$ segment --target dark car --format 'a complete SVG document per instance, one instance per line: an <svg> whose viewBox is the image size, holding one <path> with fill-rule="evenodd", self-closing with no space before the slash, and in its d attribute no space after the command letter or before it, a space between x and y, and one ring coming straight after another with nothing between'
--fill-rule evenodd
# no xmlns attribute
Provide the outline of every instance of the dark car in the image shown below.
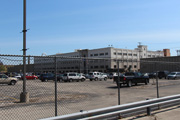
<svg viewBox="0 0 180 120"><path fill-rule="evenodd" d="M158 78L160 79L165 78L166 79L169 73L169 71L159 71L158 74Z"/></svg>
<svg viewBox="0 0 180 120"><path fill-rule="evenodd" d="M148 75L150 79L156 78L156 74L158 73L154 72L151 72L153 73L149 73L149 75Z"/></svg>
<svg viewBox="0 0 180 120"><path fill-rule="evenodd" d="M57 81L62 82L63 80L63 74L57 74Z"/></svg>
<svg viewBox="0 0 180 120"><path fill-rule="evenodd" d="M39 78L42 82L47 82L49 80L54 80L55 79L55 75L51 73L43 73L45 74L41 74Z"/></svg>

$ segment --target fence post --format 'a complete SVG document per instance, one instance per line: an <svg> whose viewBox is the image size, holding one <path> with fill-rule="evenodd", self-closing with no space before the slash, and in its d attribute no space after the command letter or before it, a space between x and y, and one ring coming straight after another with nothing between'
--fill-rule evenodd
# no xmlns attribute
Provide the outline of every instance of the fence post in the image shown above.
<svg viewBox="0 0 180 120"><path fill-rule="evenodd" d="M55 65L55 72L54 70L55 78L55 116L57 116L57 58L56 55L54 59Z"/></svg>
<svg viewBox="0 0 180 120"><path fill-rule="evenodd" d="M26 0L23 0L23 32L22 30L23 34L23 50L22 48L23 52L23 91L20 95L20 102L27 102L25 103L29 102L29 94L26 90L26 49L27 51L26 46L26 31L27 33L26 26Z"/></svg>
<svg viewBox="0 0 180 120"><path fill-rule="evenodd" d="M119 60L117 60L117 64L118 72L118 105L120 105L120 81L119 68Z"/></svg>
<svg viewBox="0 0 180 120"><path fill-rule="evenodd" d="M147 115L150 116L151 114L151 107L147 107ZM150 99L145 99L148 100Z"/></svg>

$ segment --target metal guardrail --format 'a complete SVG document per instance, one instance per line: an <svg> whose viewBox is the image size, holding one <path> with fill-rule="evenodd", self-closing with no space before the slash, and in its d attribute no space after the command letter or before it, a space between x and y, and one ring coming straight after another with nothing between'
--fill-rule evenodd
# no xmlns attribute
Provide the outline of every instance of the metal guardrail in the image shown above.
<svg viewBox="0 0 180 120"><path fill-rule="evenodd" d="M40 120L73 120L77 119L82 120L94 120L106 118L114 116L118 116L119 114L124 113L130 112L136 110L147 108L148 112L149 112L150 112L150 108L154 106L171 103L175 102L180 101L180 94L177 95L167 96L166 97L151 99L143 101L136 102L127 104L120 105L109 107L98 109L87 111L80 112L71 114L65 115L54 117L43 119ZM147 113L149 114L151 113Z"/></svg>

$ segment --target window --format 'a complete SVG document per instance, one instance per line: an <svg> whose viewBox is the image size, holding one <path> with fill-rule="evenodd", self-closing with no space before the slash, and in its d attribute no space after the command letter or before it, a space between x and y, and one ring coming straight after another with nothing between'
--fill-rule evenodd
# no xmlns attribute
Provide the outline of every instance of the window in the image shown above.
<svg viewBox="0 0 180 120"><path fill-rule="evenodd" d="M123 55L127 56L127 53L123 53Z"/></svg>
<svg viewBox="0 0 180 120"><path fill-rule="evenodd" d="M102 56L105 54L103 53L98 54L101 56Z"/></svg>
<svg viewBox="0 0 180 120"><path fill-rule="evenodd" d="M125 66L124 64L124 68L127 68L126 64Z"/></svg>
<svg viewBox="0 0 180 120"><path fill-rule="evenodd" d="M94 66L94 68L98 68L98 66Z"/></svg>
<svg viewBox="0 0 180 120"><path fill-rule="evenodd" d="M94 54L94 56L98 56L98 54Z"/></svg>
<svg viewBox="0 0 180 120"><path fill-rule="evenodd" d="M116 68L116 65L114 65L114 68Z"/></svg>
<svg viewBox="0 0 180 120"><path fill-rule="evenodd" d="M134 64L134 68L137 68L136 64L135 66Z"/></svg>
<svg viewBox="0 0 180 120"><path fill-rule="evenodd" d="M122 53L118 53L118 55L122 55Z"/></svg>
<svg viewBox="0 0 180 120"><path fill-rule="evenodd" d="M132 56L132 54L130 53L127 55Z"/></svg>
<svg viewBox="0 0 180 120"><path fill-rule="evenodd" d="M105 55L108 55L108 53L105 53Z"/></svg>
<svg viewBox="0 0 180 120"><path fill-rule="evenodd" d="M69 74L69 76L76 76L76 74Z"/></svg>
<svg viewBox="0 0 180 120"><path fill-rule="evenodd" d="M114 55L116 55L116 52L114 52Z"/></svg>
<svg viewBox="0 0 180 120"><path fill-rule="evenodd" d="M133 56L137 56L137 54L133 54Z"/></svg>
<svg viewBox="0 0 180 120"><path fill-rule="evenodd" d="M101 67L100 65L100 68L104 68L103 64Z"/></svg>
<svg viewBox="0 0 180 120"><path fill-rule="evenodd" d="M93 54L90 54L90 56L93 56Z"/></svg>

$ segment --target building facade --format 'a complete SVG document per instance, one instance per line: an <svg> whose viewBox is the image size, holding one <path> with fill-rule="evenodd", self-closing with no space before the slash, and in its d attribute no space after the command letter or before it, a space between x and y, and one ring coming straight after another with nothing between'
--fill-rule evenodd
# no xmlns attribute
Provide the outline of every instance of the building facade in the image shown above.
<svg viewBox="0 0 180 120"><path fill-rule="evenodd" d="M159 71L167 71L171 72L176 71L180 71L180 56L169 56L171 57L166 57L150 58L144 58L139 61L141 61L140 64L141 64L140 68L141 72L145 73L149 73Z"/></svg>
<svg viewBox="0 0 180 120"><path fill-rule="evenodd" d="M57 61L57 72L61 73L68 72L73 72L88 73L91 71L110 72L117 71L118 65L120 69L120 71L125 71L129 69L133 71L138 71L140 68L140 59L143 58L148 58L163 57L165 52L161 51L148 51L147 46L143 45L138 45L138 47L133 50L127 49L123 49L111 47L102 48L98 49L91 49L93 50L86 49L80 50L76 50L73 52L69 53L50 55L52 56L56 56L57 58L56 63ZM54 60L51 58L46 57L48 58L35 58L34 60L35 68L36 72L54 72Z"/></svg>

